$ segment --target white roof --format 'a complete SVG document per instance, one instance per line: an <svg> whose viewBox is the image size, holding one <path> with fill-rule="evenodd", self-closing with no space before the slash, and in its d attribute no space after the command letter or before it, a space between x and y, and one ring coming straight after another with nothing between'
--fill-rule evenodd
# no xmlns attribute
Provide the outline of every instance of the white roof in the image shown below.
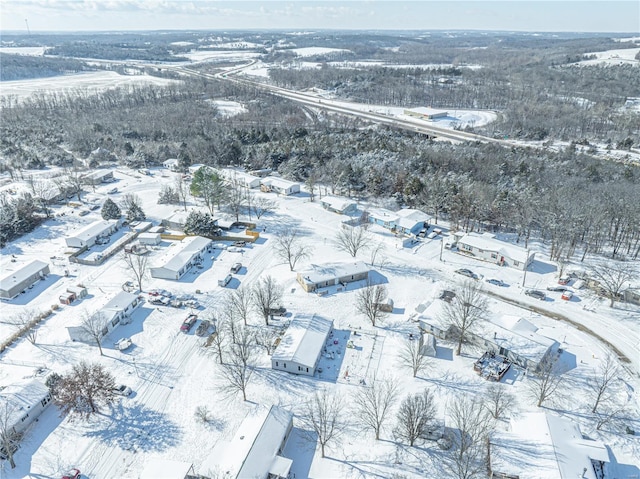
<svg viewBox="0 0 640 479"><path fill-rule="evenodd" d="M48 394L49 390L45 384L35 379L29 380L11 384L0 390L0 410L6 414L5 404L9 405L8 411L10 415L7 422L9 426L16 424L34 404L38 403Z"/></svg>
<svg viewBox="0 0 640 479"><path fill-rule="evenodd" d="M146 233L141 233L136 237L139 239L157 239L161 237L161 234L159 233L152 233L144 232Z"/></svg>
<svg viewBox="0 0 640 479"><path fill-rule="evenodd" d="M6 274L0 279L0 289L8 291L15 285L18 284L26 279L48 267L48 263L38 260L34 260L13 271Z"/></svg>
<svg viewBox="0 0 640 479"><path fill-rule="evenodd" d="M213 472L222 474L224 478L253 479L267 478L270 472L277 473L283 477L287 477L292 463L291 459L278 456L278 450L293 418L293 413L272 405L270 409L260 406L243 420L231 441L216 447L213 452L200 468L205 473Z"/></svg>
<svg viewBox="0 0 640 479"><path fill-rule="evenodd" d="M255 182L260 183L260 178L245 172L240 171L231 169L222 169L222 173L227 179L231 180L235 179L247 184L253 183Z"/></svg>
<svg viewBox="0 0 640 479"><path fill-rule="evenodd" d="M173 165L177 165L179 162L180 161L176 158L172 158L164 161L163 164L165 166Z"/></svg>
<svg viewBox="0 0 640 479"><path fill-rule="evenodd" d="M477 234L479 233L468 233L461 237L458 242L483 250L493 251L519 262L524 263L528 260L528 252L525 248L498 240L493 234L489 233Z"/></svg>
<svg viewBox="0 0 640 479"><path fill-rule="evenodd" d="M398 214L393 212L390 210L382 208L372 208L366 210L369 216L387 222L391 222L395 223L398 219Z"/></svg>
<svg viewBox="0 0 640 479"><path fill-rule="evenodd" d="M132 227L133 231L145 231L153 226L152 222L148 221L143 221Z"/></svg>
<svg viewBox="0 0 640 479"><path fill-rule="evenodd" d="M307 284L316 284L351 275L357 275L371 270L371 268L361 261L350 263L327 263L319 265L312 264L308 270L301 271L298 273Z"/></svg>
<svg viewBox="0 0 640 479"><path fill-rule="evenodd" d="M297 364L313 367L323 348L327 337L333 325L333 321L315 315L302 314L298 314L293 319L272 356L272 361L293 362Z"/></svg>
<svg viewBox="0 0 640 479"><path fill-rule="evenodd" d="M356 205L356 202L350 199L332 196L326 196L322 198L321 202L328 205L333 208L339 210L343 210L352 205Z"/></svg>
<svg viewBox="0 0 640 479"><path fill-rule="evenodd" d="M113 171L105 169L99 169L87 174L83 175L83 178L86 178L97 179L113 175Z"/></svg>
<svg viewBox="0 0 640 479"><path fill-rule="evenodd" d="M185 462L169 460L157 458L152 458L148 460L142 473L139 479L184 479L192 468L192 464Z"/></svg>
<svg viewBox="0 0 640 479"><path fill-rule="evenodd" d="M100 309L105 310L109 310L122 311L137 299L137 295L129 292L122 291L117 294L106 304Z"/></svg>
<svg viewBox="0 0 640 479"><path fill-rule="evenodd" d="M425 115L431 115L444 114L449 113L445 110L440 110L427 107L415 107L417 108L412 108L408 111L414 112Z"/></svg>
<svg viewBox="0 0 640 479"><path fill-rule="evenodd" d="M590 459L609 462L607 450L602 443L583 438L577 425L573 421L550 413L534 412L523 414L520 418L511 420L511 431L494 433L491 439L491 471L517 475L522 479L573 479L577 478L596 479ZM582 474L586 467L586 473Z"/></svg>
<svg viewBox="0 0 640 479"><path fill-rule="evenodd" d="M269 176L261 180L261 183L268 186L273 186L277 188L283 189L287 189L293 186L300 185L299 183L290 181L282 178Z"/></svg>
<svg viewBox="0 0 640 479"><path fill-rule="evenodd" d="M69 235L69 238L75 238L82 241L86 242L108 231L110 231L117 222L117 220L97 220L78 231Z"/></svg>
<svg viewBox="0 0 640 479"><path fill-rule="evenodd" d="M177 272L181 269L212 242L210 239L199 236L185 238L180 244L176 245L179 250L170 256L165 258L164 262L159 263L156 267L161 267L171 271Z"/></svg>
<svg viewBox="0 0 640 479"><path fill-rule="evenodd" d="M419 210L407 208L399 210L395 213L398 217L395 223L404 228L411 229L418 223L423 223L431 221L431 217L425 213Z"/></svg>

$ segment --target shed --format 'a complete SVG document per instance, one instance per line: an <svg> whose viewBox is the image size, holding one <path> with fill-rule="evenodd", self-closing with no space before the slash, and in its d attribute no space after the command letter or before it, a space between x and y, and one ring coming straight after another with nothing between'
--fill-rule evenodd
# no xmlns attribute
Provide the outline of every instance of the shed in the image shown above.
<svg viewBox="0 0 640 479"><path fill-rule="evenodd" d="M161 243L162 239L160 233L140 233L137 238L137 241L142 244L149 245L157 245Z"/></svg>
<svg viewBox="0 0 640 479"><path fill-rule="evenodd" d="M145 465L145 467L139 479L186 479L191 475L195 476L192 464L186 462L156 458L150 458Z"/></svg>
<svg viewBox="0 0 640 479"><path fill-rule="evenodd" d="M436 357L437 353L436 346L436 337L432 334L424 332L420 334L420 353L424 356Z"/></svg>
<svg viewBox="0 0 640 479"><path fill-rule="evenodd" d="M40 415L49 405L52 399L49 389L45 384L35 379L29 380L11 384L0 390L0 411L2 411L3 429L10 431L14 434L19 434L26 430L29 425L37 419Z"/></svg>
<svg viewBox="0 0 640 479"><path fill-rule="evenodd" d="M34 260L13 271L6 274L0 279L0 298L7 299L11 299L17 296L22 292L50 273L49 264L38 260Z"/></svg>
<svg viewBox="0 0 640 479"><path fill-rule="evenodd" d="M313 292L320 288L341 284L346 285L347 283L364 280L368 279L371 268L361 261L350 263L327 263L319 265L312 265L309 269L301 271L297 273L297 280L306 292Z"/></svg>
<svg viewBox="0 0 640 479"><path fill-rule="evenodd" d="M82 182L86 184L93 185L97 185L102 183L106 183L115 180L112 170L102 169L98 169L82 176Z"/></svg>
<svg viewBox="0 0 640 479"><path fill-rule="evenodd" d="M59 303L68 305L72 303L76 298L76 297L75 293L71 292L66 292L59 296Z"/></svg>
<svg viewBox="0 0 640 479"><path fill-rule="evenodd" d="M193 266L199 263L203 260L205 252L210 250L212 242L210 239L198 236L184 238L182 242L175 244L173 252L168 256L164 257L156 266L150 268L151 277L173 280L178 280Z"/></svg>
<svg viewBox="0 0 640 479"><path fill-rule="evenodd" d="M85 298L88 294L88 293L87 289L83 286L77 285L79 286L74 286L68 287L66 291L75 295L76 299L80 299Z"/></svg>
<svg viewBox="0 0 640 479"><path fill-rule="evenodd" d="M294 317L273 354L271 358L272 369L298 374L313 376L327 339L332 330L333 321L316 315L299 314Z"/></svg>
<svg viewBox="0 0 640 479"><path fill-rule="evenodd" d="M139 221L134 227L134 225L130 223L132 230L140 233L144 232L148 230L153 226L152 222L148 221Z"/></svg>

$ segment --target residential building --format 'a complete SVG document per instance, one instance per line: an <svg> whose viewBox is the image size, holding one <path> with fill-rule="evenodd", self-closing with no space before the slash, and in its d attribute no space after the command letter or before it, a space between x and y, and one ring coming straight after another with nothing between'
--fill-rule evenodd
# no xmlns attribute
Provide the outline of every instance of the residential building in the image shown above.
<svg viewBox="0 0 640 479"><path fill-rule="evenodd" d="M164 161L163 164L164 167L174 172L176 172L180 171L179 160L175 158L171 158Z"/></svg>
<svg viewBox="0 0 640 479"><path fill-rule="evenodd" d="M425 213L417 209L405 208L396 212L397 218L395 222L395 230L404 234L418 234L422 228L428 228L431 217Z"/></svg>
<svg viewBox="0 0 640 479"><path fill-rule="evenodd" d="M457 243L458 251L476 258L505 266L509 266L517 269L524 270L534 261L535 253L519 246L496 239L495 235L488 233L479 234L477 233L467 233L458 239Z"/></svg>
<svg viewBox="0 0 640 479"><path fill-rule="evenodd" d="M186 239L174 245L171 253L165 257L154 267L149 268L152 278L160 278L172 280L178 280L193 266L202 262L205 253L210 250L212 242L210 239L198 236L184 238Z"/></svg>
<svg viewBox="0 0 640 479"><path fill-rule="evenodd" d="M261 179L258 177L245 172L240 171L232 169L224 169L220 172L228 182L238 184L243 187L251 189L260 187Z"/></svg>
<svg viewBox="0 0 640 479"><path fill-rule="evenodd" d="M287 180L277 177L270 176L261 180L261 190L268 192L274 192L286 196L298 193L300 192L300 184L298 183Z"/></svg>
<svg viewBox="0 0 640 479"><path fill-rule="evenodd" d="M99 237L107 237L117 231L121 224L121 220L98 220L73 233L65 239L67 247L81 248L86 246L90 247L94 245Z"/></svg>
<svg viewBox="0 0 640 479"><path fill-rule="evenodd" d="M187 479L199 477L195 472L191 463L160 458L150 458L146 463L144 469L138 479Z"/></svg>
<svg viewBox="0 0 640 479"><path fill-rule="evenodd" d="M222 443L213 450L208 460L203 463L200 469L204 475L211 474L215 477L222 477L230 479L289 479L291 467L293 463L292 459L286 458L281 455L291 432L293 424L293 413L276 406L272 406L268 409L263 406L248 414L229 443Z"/></svg>
<svg viewBox="0 0 640 479"><path fill-rule="evenodd" d="M448 111L435 109L426 107L416 107L418 108L405 109L403 113L408 116L426 120L431 120L440 118L444 118L448 116Z"/></svg>
<svg viewBox="0 0 640 479"><path fill-rule="evenodd" d="M345 215L354 215L357 211L357 203L351 199L332 196L324 196L320 201L323 208L329 211L340 214Z"/></svg>
<svg viewBox="0 0 640 479"><path fill-rule="evenodd" d="M368 279L371 268L361 261L357 261L352 263L327 263L319 265L312 265L309 269L301 271L297 273L297 281L306 292L313 292L321 288L337 285L346 286L347 283L364 280Z"/></svg>
<svg viewBox="0 0 640 479"><path fill-rule="evenodd" d="M17 296L40 280L45 278L50 272L49 264L38 260L34 260L13 271L6 273L0 280L0 298L5 299L11 299Z"/></svg>
<svg viewBox="0 0 640 479"><path fill-rule="evenodd" d="M530 412L510 421L511 431L501 431L492 433L489 443L490 477L494 479L602 479L604 466L610 459L604 443L583 437L577 424L570 419L547 412Z"/></svg>
<svg viewBox="0 0 640 479"><path fill-rule="evenodd" d="M2 428L13 434L19 434L26 430L29 425L35 421L46 408L50 405L52 398L48 387L43 383L34 379L32 379L8 385L0 390L0 411L2 411Z"/></svg>
<svg viewBox="0 0 640 479"><path fill-rule="evenodd" d="M102 169L98 169L82 176L82 183L90 185L98 185L102 183L106 183L110 182L115 181L114 175L112 170Z"/></svg>
<svg viewBox="0 0 640 479"><path fill-rule="evenodd" d="M280 370L294 374L313 376L327 339L331 333L334 322L316 315L298 314L292 320L271 357L272 369Z"/></svg>
<svg viewBox="0 0 640 479"><path fill-rule="evenodd" d="M157 245L161 243L162 239L160 233L141 233L137 236L137 240L140 244L151 245Z"/></svg>

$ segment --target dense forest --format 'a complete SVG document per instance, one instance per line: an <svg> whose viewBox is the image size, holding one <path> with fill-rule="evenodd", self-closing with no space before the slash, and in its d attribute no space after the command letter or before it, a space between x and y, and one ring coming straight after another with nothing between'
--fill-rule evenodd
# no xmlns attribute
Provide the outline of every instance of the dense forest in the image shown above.
<svg viewBox="0 0 640 479"><path fill-rule="evenodd" d="M285 62L271 70L271 81L293 88L319 87L335 91L335 96L398 106L477 107L501 110L501 120L480 129L484 134L533 139L566 139L569 145L559 150L541 145L537 148L471 143L456 145L431 141L425 137L307 108L268 94L255 87L220 80L182 79L166 87L142 86L114 89L98 94L75 92L34 96L21 103L3 102L0 136L1 171L14 177L28 175L27 169L51 164L65 167L72 179L82 157L92 166L114 161L135 168L157 165L169 158L179 158L182 164L202 163L214 166L236 165L251 168L271 168L288 178L323 187L319 193L332 192L369 199L380 204L396 207L406 205L421 208L464 229L487 229L514 232L522 243L536 237L548 242L553 259L595 252L637 258L640 254L640 184L640 166L607 161L585 153L592 141L627 149L640 143L638 113L622 110L625 98L640 90L638 67L587 67L574 65L587 52L621 46L607 38L531 39L457 38L446 49L446 39L366 36L356 35L350 39L325 37L325 43L350 49L345 57L393 58L400 63L448 62L452 65L431 68L345 67L324 61L319 69L284 68L292 57L288 43L268 54ZM244 112L228 118L218 114L215 99L234 100L246 106ZM0 216L14 219L20 206L4 200ZM318 39L305 38L294 45L318 45ZM213 72L216 67L206 64L200 67ZM261 38L263 45L276 40Z"/></svg>

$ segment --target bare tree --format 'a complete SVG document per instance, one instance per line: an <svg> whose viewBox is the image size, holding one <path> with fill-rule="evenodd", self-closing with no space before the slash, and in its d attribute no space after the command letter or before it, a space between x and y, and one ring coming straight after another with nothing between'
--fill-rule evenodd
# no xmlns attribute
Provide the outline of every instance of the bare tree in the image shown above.
<svg viewBox="0 0 640 479"><path fill-rule="evenodd" d="M2 400L0 403L0 458L6 458L13 470L16 466L14 454L17 449L22 436L15 428L14 422L18 417L20 412L15 404L7 400Z"/></svg>
<svg viewBox="0 0 640 479"><path fill-rule="evenodd" d="M227 208L232 215L234 216L236 221L239 221L240 214L246 209L248 203L247 198L248 194L245 188L239 182L230 182L226 198L227 204Z"/></svg>
<svg viewBox="0 0 640 479"><path fill-rule="evenodd" d="M452 326L453 333L457 336L457 342L456 355L460 355L462 346L469 332L473 330L479 321L483 319L487 308L485 299L482 293L481 287L478 282L470 280L463 282L455 298L450 302L444 302L442 310L442 320Z"/></svg>
<svg viewBox="0 0 640 479"><path fill-rule="evenodd" d="M262 278L254 284L252 291L253 306L263 317L267 326L269 325L269 318L272 309L276 307L282 298L283 291L281 286L269 275Z"/></svg>
<svg viewBox="0 0 640 479"><path fill-rule="evenodd" d="M52 188L49 182L36 178L32 175L28 175L25 179L29 187L34 198L42 208L42 210L47 218L51 218L51 210L49 205L57 193L54 188Z"/></svg>
<svg viewBox="0 0 640 479"><path fill-rule="evenodd" d="M183 206L185 212L187 210L187 200L189 192L189 188L182 176L179 174L176 178L174 185L175 189L175 192Z"/></svg>
<svg viewBox="0 0 640 479"><path fill-rule="evenodd" d="M39 314L35 310L28 308L30 309L25 309L18 312L8 319L9 323L15 326L19 334L23 335L32 344L36 345L38 331L37 326L37 318Z"/></svg>
<svg viewBox="0 0 640 479"><path fill-rule="evenodd" d="M61 191L67 191L77 196L78 201L82 201L83 183L82 173L75 166L72 168L65 167L62 174L54 179L54 181Z"/></svg>
<svg viewBox="0 0 640 479"><path fill-rule="evenodd" d="M300 231L294 228L290 228L288 227L278 232L275 236L274 250L277 256L284 261L288 263L291 272L293 271L298 261L308 258L311 254L311 247L303 242Z"/></svg>
<svg viewBox="0 0 640 479"><path fill-rule="evenodd" d="M370 253L370 263L374 268L377 261L380 268L384 266L387 262L387 258L384 254L386 247L384 243L378 242L371 248Z"/></svg>
<svg viewBox="0 0 640 479"><path fill-rule="evenodd" d="M316 435L321 447L321 457L325 458L325 449L327 444L332 441L338 440L340 435L344 432L345 425L342 421L342 413L344 406L344 398L336 394L330 393L325 389L315 392L311 398L306 401L302 415L302 421L305 428Z"/></svg>
<svg viewBox="0 0 640 479"><path fill-rule="evenodd" d="M260 196L254 196L253 201L251 205L251 210L256 216L258 220L264 215L275 210L276 208L276 204L273 200Z"/></svg>
<svg viewBox="0 0 640 479"><path fill-rule="evenodd" d="M148 276L149 266L148 261L148 255L144 254L138 254L123 252L123 259L126 266L126 270L129 276L137 283L139 292L143 292L143 282Z"/></svg>
<svg viewBox="0 0 640 479"><path fill-rule="evenodd" d="M613 384L618 378L620 374L620 369L616 358L611 354L607 354L604 359L600 363L598 367L587 380L587 387L593 402L592 413L597 413L598 407L603 403L608 402L611 398L611 388Z"/></svg>
<svg viewBox="0 0 640 479"><path fill-rule="evenodd" d="M256 330L254 335L255 339L257 345L263 347L268 355L271 356L276 348L276 340L278 336L278 331L270 327L261 327Z"/></svg>
<svg viewBox="0 0 640 479"><path fill-rule="evenodd" d="M212 351L216 355L219 364L224 364L224 352L226 348L226 329L223 325L221 320L216 321L216 328L214 332L210 336L210 343L213 347Z"/></svg>
<svg viewBox="0 0 640 479"><path fill-rule="evenodd" d="M413 377L417 377L418 373L425 369L428 365L430 361L429 357L423 354L419 339L412 339L408 338L405 342L399 353L398 358L401 365L412 370Z"/></svg>
<svg viewBox="0 0 640 479"><path fill-rule="evenodd" d="M356 410L355 414L364 426L373 430L375 434L376 440L380 440L380 435L384 421L387 419L390 410L397 401L398 393L398 383L392 378L380 378L372 377L370 384L359 389L354 398Z"/></svg>
<svg viewBox="0 0 640 479"><path fill-rule="evenodd" d="M410 446L414 446L415 442L419 439L424 437L427 432L430 425L432 425L436 418L437 411L433 394L428 389L424 389L422 393L413 394L404 398L397 413L397 422L394 431L397 438L408 442Z"/></svg>
<svg viewBox="0 0 640 479"><path fill-rule="evenodd" d="M514 395L506 391L506 386L499 383L490 383L485 389L485 397L484 406L495 420L502 419L505 415L513 406L516 400Z"/></svg>
<svg viewBox="0 0 640 479"><path fill-rule="evenodd" d="M448 425L457 431L453 436L453 446L450 458L445 464L454 477L461 479L471 479L475 477L485 477L487 469L487 445L488 437L492 430L492 420L487 410L479 399L465 395L455 396L449 405L448 412L449 420Z"/></svg>
<svg viewBox="0 0 640 479"><path fill-rule="evenodd" d="M545 401L553 395L563 382L562 371L555 356L543 359L534 373L528 375L528 388L531 395L537 402L537 406L541 407Z"/></svg>
<svg viewBox="0 0 640 479"><path fill-rule="evenodd" d="M234 290L227 296L226 303L227 303L226 308L232 317L242 320L245 326L247 326L247 322L252 306L252 292L241 286Z"/></svg>
<svg viewBox="0 0 640 479"><path fill-rule="evenodd" d="M255 356L253 346L253 337L246 327L241 329L237 336L237 341L229 344L227 351L228 359L226 363L221 364L221 373L223 381L220 387L222 391L230 395L234 395L241 391L244 402L247 400L246 391L252 376L254 365Z"/></svg>
<svg viewBox="0 0 640 479"><path fill-rule="evenodd" d="M625 284L628 284L638 276L635 266L631 263L617 262L606 262L591 268L591 277L599 282L601 288L603 289L610 301L610 307L614 307L615 302L618 298L624 289Z"/></svg>
<svg viewBox="0 0 640 479"><path fill-rule="evenodd" d="M388 314L385 310L385 301L387 297L387 290L385 286L381 284L375 285L371 283L369 279L367 279L367 283L365 287L360 289L356 294L355 307L358 312L366 317L374 327Z"/></svg>
<svg viewBox="0 0 640 479"><path fill-rule="evenodd" d="M137 194L129 193L124 195L121 201L121 205L122 209L126 211L126 216L128 221L142 221L146 219L146 215L144 213L142 209L142 203L140 198Z"/></svg>
<svg viewBox="0 0 640 479"><path fill-rule="evenodd" d="M82 362L75 365L70 373L62 377L55 390L54 400L64 413L73 413L88 417L92 414L99 413L101 404L111 404L115 398L115 379L101 364L90 364Z"/></svg>
<svg viewBox="0 0 640 479"><path fill-rule="evenodd" d="M344 224L337 234L334 241L337 249L348 253L355 258L359 251L368 249L373 242L373 237L363 226L351 227Z"/></svg>
<svg viewBox="0 0 640 479"><path fill-rule="evenodd" d="M107 330L106 318L103 313L99 311L93 314L89 314L86 310L82 314L82 318L80 326L81 330L92 340L97 344L101 356L104 356L103 351L101 346L102 340Z"/></svg>

